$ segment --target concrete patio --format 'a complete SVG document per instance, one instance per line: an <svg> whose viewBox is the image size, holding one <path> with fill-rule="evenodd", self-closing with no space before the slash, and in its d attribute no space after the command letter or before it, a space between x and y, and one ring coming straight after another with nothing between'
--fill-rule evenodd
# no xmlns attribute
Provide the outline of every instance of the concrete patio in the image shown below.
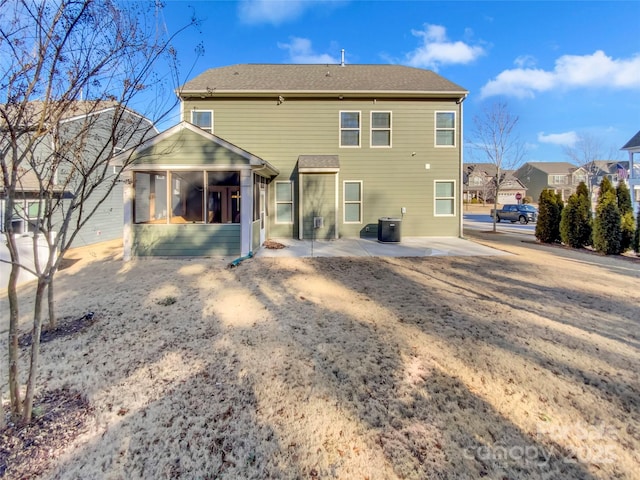
<svg viewBox="0 0 640 480"><path fill-rule="evenodd" d="M286 238L271 240L286 246L280 249L268 248L263 247L256 253L256 257L359 257L363 256L380 257L417 257L440 256L488 256L511 255L505 252L482 245L469 240L453 237L404 237L400 243L382 243L373 238L344 238L336 240L298 240Z"/></svg>

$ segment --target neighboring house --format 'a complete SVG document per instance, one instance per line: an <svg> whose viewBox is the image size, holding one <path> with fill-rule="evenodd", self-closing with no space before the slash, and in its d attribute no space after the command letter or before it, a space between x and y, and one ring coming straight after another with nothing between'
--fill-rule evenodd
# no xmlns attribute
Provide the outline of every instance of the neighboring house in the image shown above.
<svg viewBox="0 0 640 480"><path fill-rule="evenodd" d="M183 122L156 137L136 151L131 173L133 185L125 212L125 255L244 255L259 248L266 238L333 239L343 237L376 236L380 217L401 217L402 236L461 236L461 215L462 103L468 91L430 71L393 65L284 65L236 65L208 70L178 89Z"/></svg>
<svg viewBox="0 0 640 480"><path fill-rule="evenodd" d="M627 151L629 156L627 171L628 171L628 182L633 203L633 209L636 213L640 207L640 130L623 146L621 150Z"/></svg>
<svg viewBox="0 0 640 480"><path fill-rule="evenodd" d="M72 165L87 165L99 158L105 158L141 142L148 136L157 134L157 130L149 120L128 109L123 109L115 102L78 101L72 104L56 126L54 133L42 136L32 148L33 166L26 159L22 162L19 173L18 186L15 193L15 205L12 223L14 234L22 235L34 233L38 225L38 214L43 196L40 190L48 183L55 198L62 199L62 209L66 210L66 205L74 193L74 182L68 182ZM94 196L83 207L85 212L98 208L73 241L73 248L113 239L122 238L123 198L122 184L117 184L102 205L97 206L98 197L102 197L99 185ZM34 101L30 106L34 118L40 114L43 105ZM50 167L56 155L67 157L60 161L60 165L56 170ZM105 185L110 182L118 167L109 167ZM4 212L5 190L0 189L0 211ZM0 215L0 231L6 232L7 226L3 224L5 215ZM41 170L37 176L34 167ZM3 181L0 174L0 188ZM55 222L61 222L60 215Z"/></svg>
<svg viewBox="0 0 640 480"><path fill-rule="evenodd" d="M467 181L464 188L465 201L470 202L475 198L484 203L493 203L495 195L496 173L497 169L494 163L464 163L464 170L467 175ZM514 170L506 170L501 172L501 177L500 190L498 196L498 204L516 204L521 202L527 194L527 189L517 178L513 176ZM516 197L520 195L520 200Z"/></svg>
<svg viewBox="0 0 640 480"><path fill-rule="evenodd" d="M563 201L567 201L570 195L575 193L576 189L580 182L588 183L588 177L587 172L584 168L576 166L567 162L528 162L515 171L514 176L524 184L528 191L528 195L532 197L534 202L537 202L542 191L546 189L551 189L560 194Z"/></svg>
<svg viewBox="0 0 640 480"><path fill-rule="evenodd" d="M629 162L625 161L607 160L595 160L581 166L588 174L589 179L588 184L591 194L592 205L596 205L602 180L607 177L614 187L618 186L619 181L626 181L628 177L629 166Z"/></svg>

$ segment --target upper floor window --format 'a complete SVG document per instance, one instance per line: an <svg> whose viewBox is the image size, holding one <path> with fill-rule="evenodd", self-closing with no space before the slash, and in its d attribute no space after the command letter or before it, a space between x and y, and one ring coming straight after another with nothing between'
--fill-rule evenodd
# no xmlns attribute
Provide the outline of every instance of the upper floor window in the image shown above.
<svg viewBox="0 0 640 480"><path fill-rule="evenodd" d="M213 111L209 110L192 110L191 113L191 123L209 132L209 133L213 133Z"/></svg>
<svg viewBox="0 0 640 480"><path fill-rule="evenodd" d="M371 112L371 147L391 147L391 112Z"/></svg>
<svg viewBox="0 0 640 480"><path fill-rule="evenodd" d="M561 185L563 184L567 184L567 175L551 175L551 184Z"/></svg>
<svg viewBox="0 0 640 480"><path fill-rule="evenodd" d="M436 119L435 124L435 146L455 146L455 133L456 129L455 118L455 112L435 112Z"/></svg>
<svg viewBox="0 0 640 480"><path fill-rule="evenodd" d="M342 111L340 114L340 147L360 147L360 117L361 115L359 111Z"/></svg>
<svg viewBox="0 0 640 480"><path fill-rule="evenodd" d="M475 175L475 176L470 177L470 185L478 186L482 186L485 182L483 177Z"/></svg>

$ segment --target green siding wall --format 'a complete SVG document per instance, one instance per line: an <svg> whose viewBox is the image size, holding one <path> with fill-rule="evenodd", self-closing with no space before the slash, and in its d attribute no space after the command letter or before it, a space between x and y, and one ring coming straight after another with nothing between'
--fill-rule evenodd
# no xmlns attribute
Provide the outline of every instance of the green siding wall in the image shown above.
<svg viewBox="0 0 640 480"><path fill-rule="evenodd" d="M247 160L238 154L218 145L213 141L184 128L165 140L142 151L136 155L135 163L140 163L150 165L212 165L216 164L237 166L248 165Z"/></svg>
<svg viewBox="0 0 640 480"><path fill-rule="evenodd" d="M294 179L298 191L296 164L299 155L310 154L340 155L338 229L340 236L358 237L366 225L376 223L381 216L399 216L403 206L407 212L403 220L403 236L424 235L428 236L459 235L460 198L457 198L456 217L434 217L434 180L454 180L459 197L460 107L454 100L393 100L368 98L355 100L286 98L281 105L274 99L209 99L184 101L183 108L186 113L195 107L214 110L214 134L270 162L280 170L279 180ZM361 180L363 184L363 223L359 225L342 224L343 180ZM436 111L457 111L457 147L434 147L434 124ZM370 115L371 111L392 111L392 148L370 148ZM339 148L339 111L361 111L361 146L357 148ZM297 227L271 224L269 236L297 236ZM271 210L275 204L271 188L269 203ZM300 208L300 199L296 198L295 209Z"/></svg>
<svg viewBox="0 0 640 480"><path fill-rule="evenodd" d="M302 178L303 188L302 212L303 216L303 239L331 239L335 238L335 215L336 211L335 206L335 188L336 174L303 174ZM323 217L323 227L319 228L314 228L314 217Z"/></svg>
<svg viewBox="0 0 640 480"><path fill-rule="evenodd" d="M223 225L198 224L196 225L132 225L133 240L132 254L138 256L227 256L240 255L240 224Z"/></svg>

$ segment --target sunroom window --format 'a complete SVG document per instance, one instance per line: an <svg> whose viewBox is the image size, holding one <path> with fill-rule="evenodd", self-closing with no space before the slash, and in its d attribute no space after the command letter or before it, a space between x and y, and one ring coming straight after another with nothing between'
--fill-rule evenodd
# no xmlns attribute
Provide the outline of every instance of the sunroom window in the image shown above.
<svg viewBox="0 0 640 480"><path fill-rule="evenodd" d="M171 213L170 222L179 224L182 223L202 223L204 220L204 172L198 171L173 171L171 174Z"/></svg>
<svg viewBox="0 0 640 480"><path fill-rule="evenodd" d="M135 177L134 223L166 223L167 215L167 179L166 172L136 172Z"/></svg>

